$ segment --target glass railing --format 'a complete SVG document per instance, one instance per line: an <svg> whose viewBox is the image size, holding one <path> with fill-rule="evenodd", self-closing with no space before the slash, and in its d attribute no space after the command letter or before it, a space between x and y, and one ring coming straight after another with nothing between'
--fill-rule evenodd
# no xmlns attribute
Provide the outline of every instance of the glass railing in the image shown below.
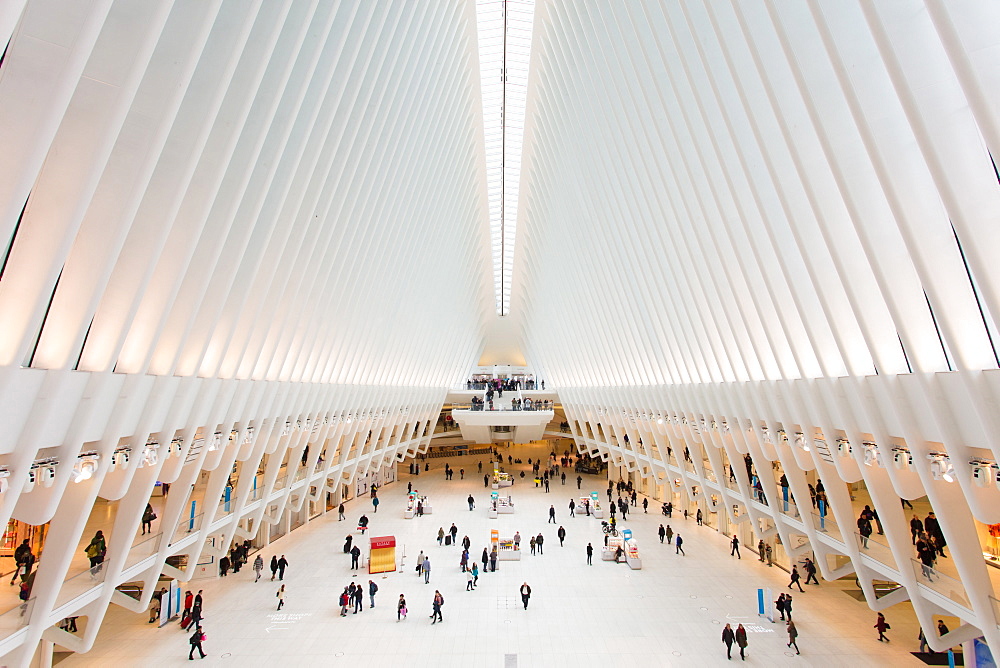
<svg viewBox="0 0 1000 668"><path fill-rule="evenodd" d="M308 474L308 469L302 467L297 470L295 474L293 482L297 482L305 478Z"/></svg>
<svg viewBox="0 0 1000 668"><path fill-rule="evenodd" d="M780 511L789 518L797 519L801 519L800 513L796 504L793 500L789 499L788 501L783 500L779 500L777 504Z"/></svg>
<svg viewBox="0 0 1000 668"><path fill-rule="evenodd" d="M230 514L237 508L237 498L235 494L232 494L228 500L224 498L219 502L216 518Z"/></svg>
<svg viewBox="0 0 1000 668"><path fill-rule="evenodd" d="M19 603L14 607L0 615L0 639L6 638L16 631L26 626L30 618L31 611L36 599L33 597L25 601Z"/></svg>
<svg viewBox="0 0 1000 668"><path fill-rule="evenodd" d="M125 562L124 568L130 568L144 559L156 555L159 550L161 540L163 536L162 532L154 535L134 545L130 549Z"/></svg>
<svg viewBox="0 0 1000 668"><path fill-rule="evenodd" d="M868 556L894 569L898 568L895 558L890 547L882 541L875 538L875 533L871 536L865 537L858 532L854 532L855 539L861 554Z"/></svg>
<svg viewBox="0 0 1000 668"><path fill-rule="evenodd" d="M285 488L287 481L287 473L278 478L275 483L274 487L274 491L280 490Z"/></svg>
<svg viewBox="0 0 1000 668"><path fill-rule="evenodd" d="M191 534L201 529L204 518L204 512L193 517L186 517L181 520L170 542L172 544L181 540Z"/></svg>
<svg viewBox="0 0 1000 668"><path fill-rule="evenodd" d="M555 408L551 404L547 407L533 403L530 406L522 404L519 408L495 406L493 409L488 408L488 404L482 405L482 404L474 406L470 404L461 405L457 404L452 404L452 411L459 411L512 412L527 411L531 412L546 411L552 412Z"/></svg>
<svg viewBox="0 0 1000 668"><path fill-rule="evenodd" d="M958 580L942 573L932 567L926 566L916 559L911 559L911 564L918 584L928 587L958 604L971 610L971 606L962 583Z"/></svg>
<svg viewBox="0 0 1000 668"><path fill-rule="evenodd" d="M103 582L108 570L103 563L98 565L75 574L67 578L60 589L54 607L57 608L81 596Z"/></svg>
<svg viewBox="0 0 1000 668"><path fill-rule="evenodd" d="M831 513L827 512L824 516L814 511L812 514L814 528L818 531L826 534L844 543L844 541L842 533Z"/></svg>
<svg viewBox="0 0 1000 668"><path fill-rule="evenodd" d="M996 622L998 627L1000 627L1000 600L993 596L989 596L990 601L994 614Z"/></svg>

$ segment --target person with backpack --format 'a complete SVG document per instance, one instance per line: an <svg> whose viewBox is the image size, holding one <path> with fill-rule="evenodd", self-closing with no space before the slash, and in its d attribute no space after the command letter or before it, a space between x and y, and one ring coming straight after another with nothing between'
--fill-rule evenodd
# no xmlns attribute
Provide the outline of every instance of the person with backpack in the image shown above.
<svg viewBox="0 0 1000 668"><path fill-rule="evenodd" d="M102 531L98 530L85 550L86 555L90 561L90 569L96 569L92 576L101 569L95 567L100 566L103 562L107 551L106 542Z"/></svg>
<svg viewBox="0 0 1000 668"><path fill-rule="evenodd" d="M378 586L373 580L369 580L369 587L370 605L371 609L375 607L375 595L378 590Z"/></svg>
<svg viewBox="0 0 1000 668"><path fill-rule="evenodd" d="M207 656L203 650L202 644L206 638L206 637L201 626L196 626L194 633L190 637L189 641L191 648L189 654L189 660L193 660L193 654L196 648L198 650L202 659L203 659Z"/></svg>
<svg viewBox="0 0 1000 668"><path fill-rule="evenodd" d="M35 559L29 544L29 539L24 539L14 552L14 556L16 568L13 574L10 584L13 585L19 576L22 582L26 580L30 572Z"/></svg>

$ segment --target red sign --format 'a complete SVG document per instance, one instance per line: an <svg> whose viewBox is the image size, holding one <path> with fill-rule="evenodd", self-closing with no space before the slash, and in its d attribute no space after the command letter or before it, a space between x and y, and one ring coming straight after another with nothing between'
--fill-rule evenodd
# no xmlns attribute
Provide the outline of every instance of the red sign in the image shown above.
<svg viewBox="0 0 1000 668"><path fill-rule="evenodd" d="M391 547L395 547L396 544L394 536L385 536L381 537L370 537L370 549L382 549Z"/></svg>

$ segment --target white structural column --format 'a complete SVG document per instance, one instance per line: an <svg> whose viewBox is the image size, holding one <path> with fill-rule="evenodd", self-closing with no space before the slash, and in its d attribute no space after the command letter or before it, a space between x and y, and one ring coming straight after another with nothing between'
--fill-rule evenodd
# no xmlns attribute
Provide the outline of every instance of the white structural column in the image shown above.
<svg viewBox="0 0 1000 668"><path fill-rule="evenodd" d="M873 609L909 599L936 649L983 636L997 652L1000 603L983 556L982 525L1000 522L998 315L996 266L988 258L998 230L997 105L987 91L1000 78L999 37L987 29L997 10L988 3L753 2L611 3L546 0L537 6L527 111L513 309L523 322L525 347L537 374L557 389L578 445L689 505L724 517L727 532L753 527L753 536L779 542L793 559L812 551L825 577L856 573ZM936 512L948 543L948 573L928 579L918 566L901 500L920 499ZM861 489L878 513L886 535L867 548L855 531L858 513L848 485ZM825 485L829 504L822 518L810 505L809 484ZM956 615L962 623L942 640L934 631L933 615ZM872 584L879 579L897 582L902 588L880 598Z"/></svg>

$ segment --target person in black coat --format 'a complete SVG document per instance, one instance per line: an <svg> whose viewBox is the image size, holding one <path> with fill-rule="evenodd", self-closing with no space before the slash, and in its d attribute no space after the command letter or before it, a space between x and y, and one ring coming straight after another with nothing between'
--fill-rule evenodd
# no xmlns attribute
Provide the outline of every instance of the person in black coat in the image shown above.
<svg viewBox="0 0 1000 668"><path fill-rule="evenodd" d="M204 636L202 628L200 626L196 626L195 630L189 640L191 648L189 654L189 660L193 660L193 654L196 648L198 650L202 659L206 657L202 647L203 637Z"/></svg>
<svg viewBox="0 0 1000 668"><path fill-rule="evenodd" d="M934 512L930 512L924 521L924 529L928 535L934 538L934 548L941 557L945 557L944 548L947 544L945 537Z"/></svg>
<svg viewBox="0 0 1000 668"><path fill-rule="evenodd" d="M278 560L276 555L272 555L272 558L270 562L270 570L272 574L271 580L274 581L278 570Z"/></svg>

